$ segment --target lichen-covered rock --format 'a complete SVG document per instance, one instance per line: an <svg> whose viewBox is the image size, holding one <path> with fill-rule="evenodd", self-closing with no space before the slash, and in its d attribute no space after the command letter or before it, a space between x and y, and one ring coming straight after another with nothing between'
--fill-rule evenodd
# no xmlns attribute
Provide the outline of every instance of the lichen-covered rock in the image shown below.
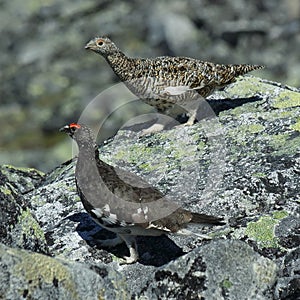
<svg viewBox="0 0 300 300"><path fill-rule="evenodd" d="M181 257L165 266L160 268L154 272L147 286L141 293L151 299L232 299L247 300L272 299L272 289L276 279L276 264L270 260L263 257L251 249L246 243L238 241L219 240L195 249L188 254Z"/></svg>
<svg viewBox="0 0 300 300"><path fill-rule="evenodd" d="M97 239L112 237L112 233L99 228L86 214L76 192L74 174L76 158L63 164L47 174L40 174L31 170L19 171L11 167L1 167L2 195L6 208L1 221L1 242L7 245L50 254L54 262L60 266L62 258L69 264L73 261L84 263L87 267L107 265L113 279L118 269L117 291L121 285L133 298L168 299L244 299L277 299L296 299L300 297L299 280L299 251L300 131L299 126L300 104L300 93L296 89L253 77L244 77L223 91L218 92L208 100L217 116L213 117L206 103L201 111L210 114L211 118L203 118L195 126L177 128L142 137L130 130L121 130L116 136L100 146L101 157L106 161L136 173L166 193L176 201L191 210L225 217L228 222L225 226L197 229L212 236L212 241L204 241L196 236L138 237L140 259L138 263L120 267L119 258L128 253L124 244L108 250L97 245ZM12 228L22 228L28 240L32 227L42 244L35 243L36 249L20 242L20 233L11 235ZM43 289L55 289L42 275L40 282ZM76 286L75 274L70 270L72 284ZM8 264L6 271L9 275L14 272ZM23 227L18 225L21 219Z"/></svg>
<svg viewBox="0 0 300 300"><path fill-rule="evenodd" d="M0 242L4 243L9 246L21 248L42 253L47 253L48 249L44 235L44 232L41 228L36 218L32 213L31 208L31 202L24 199L23 195L32 190L39 185L43 177L43 174L33 169L21 169L10 166L0 166L0 198L1 202L0 221Z"/></svg>
<svg viewBox="0 0 300 300"><path fill-rule="evenodd" d="M73 262L68 262L61 259L55 259L40 254L27 252L23 250L12 249L0 243L0 270L1 274L0 281L0 299L62 299L71 300L82 299L128 299L128 292L124 283L124 278L110 267L105 265L89 266Z"/></svg>

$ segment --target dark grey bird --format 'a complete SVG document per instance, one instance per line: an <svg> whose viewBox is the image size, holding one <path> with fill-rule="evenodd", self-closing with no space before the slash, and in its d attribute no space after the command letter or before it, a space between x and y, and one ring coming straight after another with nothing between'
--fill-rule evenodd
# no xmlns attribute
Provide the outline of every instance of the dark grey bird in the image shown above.
<svg viewBox="0 0 300 300"><path fill-rule="evenodd" d="M200 98L206 98L216 90L234 82L238 76L243 75L251 71L265 68L260 65L238 64L232 64L226 65L209 62L187 57L176 57L164 56L152 58L133 58L126 56L108 37L96 37L87 43L85 48L91 50L105 58L115 73L135 95L148 104L156 108L158 112L167 113L175 104L183 107L189 113L189 118L186 125L191 125L195 122L198 107L192 106L189 107L189 103Z"/></svg>
<svg viewBox="0 0 300 300"><path fill-rule="evenodd" d="M187 226L191 223L199 224L218 225L224 224L222 218L212 216L189 211L182 208L173 201L158 190L133 173L112 166L106 163L99 158L98 146L95 142L92 131L86 126L74 123L62 127L60 131L65 132L77 142L79 150L75 173L77 189L81 200L85 209L95 222L110 231L115 232L118 238L102 241L102 246L113 246L124 241L129 249L130 256L125 258L125 262L130 264L138 260L138 254L136 240L136 236L159 236L163 234L177 233L180 234L193 234L207 238L199 233L188 230Z"/></svg>

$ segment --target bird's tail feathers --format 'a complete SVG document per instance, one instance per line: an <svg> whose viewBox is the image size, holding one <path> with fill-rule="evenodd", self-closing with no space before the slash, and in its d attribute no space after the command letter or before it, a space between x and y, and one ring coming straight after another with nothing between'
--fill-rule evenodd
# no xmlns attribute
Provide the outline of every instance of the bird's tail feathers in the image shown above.
<svg viewBox="0 0 300 300"><path fill-rule="evenodd" d="M243 75L247 73L252 71L262 69L266 67L262 65L251 65L243 64L241 65L235 65L235 74L236 72L235 76Z"/></svg>
<svg viewBox="0 0 300 300"><path fill-rule="evenodd" d="M187 224L187 228L182 228L175 233L181 235L185 235L189 236L190 235L194 235L202 239L210 240L213 238L208 235L204 234L203 234L196 232L196 231L193 227L193 230L189 230L190 226L188 225Z"/></svg>
<svg viewBox="0 0 300 300"><path fill-rule="evenodd" d="M190 222L190 223L201 224L218 225L224 225L225 223L224 219L219 217L215 217L210 215L196 213L192 213L192 218Z"/></svg>

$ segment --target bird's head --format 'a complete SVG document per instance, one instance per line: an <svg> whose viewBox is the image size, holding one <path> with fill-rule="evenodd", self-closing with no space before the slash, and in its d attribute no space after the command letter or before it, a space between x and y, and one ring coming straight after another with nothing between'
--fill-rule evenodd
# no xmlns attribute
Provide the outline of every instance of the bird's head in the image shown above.
<svg viewBox="0 0 300 300"><path fill-rule="evenodd" d="M70 124L65 126L59 129L60 132L63 132L67 134L73 139L76 141L79 147L82 145L89 145L94 146L95 142L93 133L91 129L85 125L76 123L72 123Z"/></svg>
<svg viewBox="0 0 300 300"><path fill-rule="evenodd" d="M67 134L72 138L76 137L75 136L75 132L76 134L78 131L82 131L82 125L76 123L72 123L68 125L66 125L58 130L61 132L63 132Z"/></svg>
<svg viewBox="0 0 300 300"><path fill-rule="evenodd" d="M105 57L115 52L119 52L120 51L118 48L109 38L105 37L96 37L88 42L85 46L85 49L91 50Z"/></svg>

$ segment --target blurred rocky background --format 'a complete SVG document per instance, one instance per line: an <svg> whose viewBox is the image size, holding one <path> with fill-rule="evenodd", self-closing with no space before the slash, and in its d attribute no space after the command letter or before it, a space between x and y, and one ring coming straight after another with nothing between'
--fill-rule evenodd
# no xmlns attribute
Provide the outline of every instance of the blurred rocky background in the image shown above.
<svg viewBox="0 0 300 300"><path fill-rule="evenodd" d="M93 0L81 1L67 0L63 1L53 0L42 1L34 0L22 1L14 0L8 1L0 0L1 51L0 62L1 85L0 90L0 164L10 163L16 166L28 166L47 171L71 157L70 140L58 133L58 128L69 122L78 120L82 112L95 96L118 82L112 71L103 59L84 49L85 42L97 35L109 35L128 55L145 57L164 55L188 56L220 63L250 63L267 65L266 69L254 74L261 77L300 88L300 0L225 0L121 1ZM107 137L114 133L116 125L121 124L128 118L149 109L140 103L129 107L114 117L113 121L107 123L103 138ZM109 100L100 111L95 112L97 118L105 115L110 111Z"/></svg>

